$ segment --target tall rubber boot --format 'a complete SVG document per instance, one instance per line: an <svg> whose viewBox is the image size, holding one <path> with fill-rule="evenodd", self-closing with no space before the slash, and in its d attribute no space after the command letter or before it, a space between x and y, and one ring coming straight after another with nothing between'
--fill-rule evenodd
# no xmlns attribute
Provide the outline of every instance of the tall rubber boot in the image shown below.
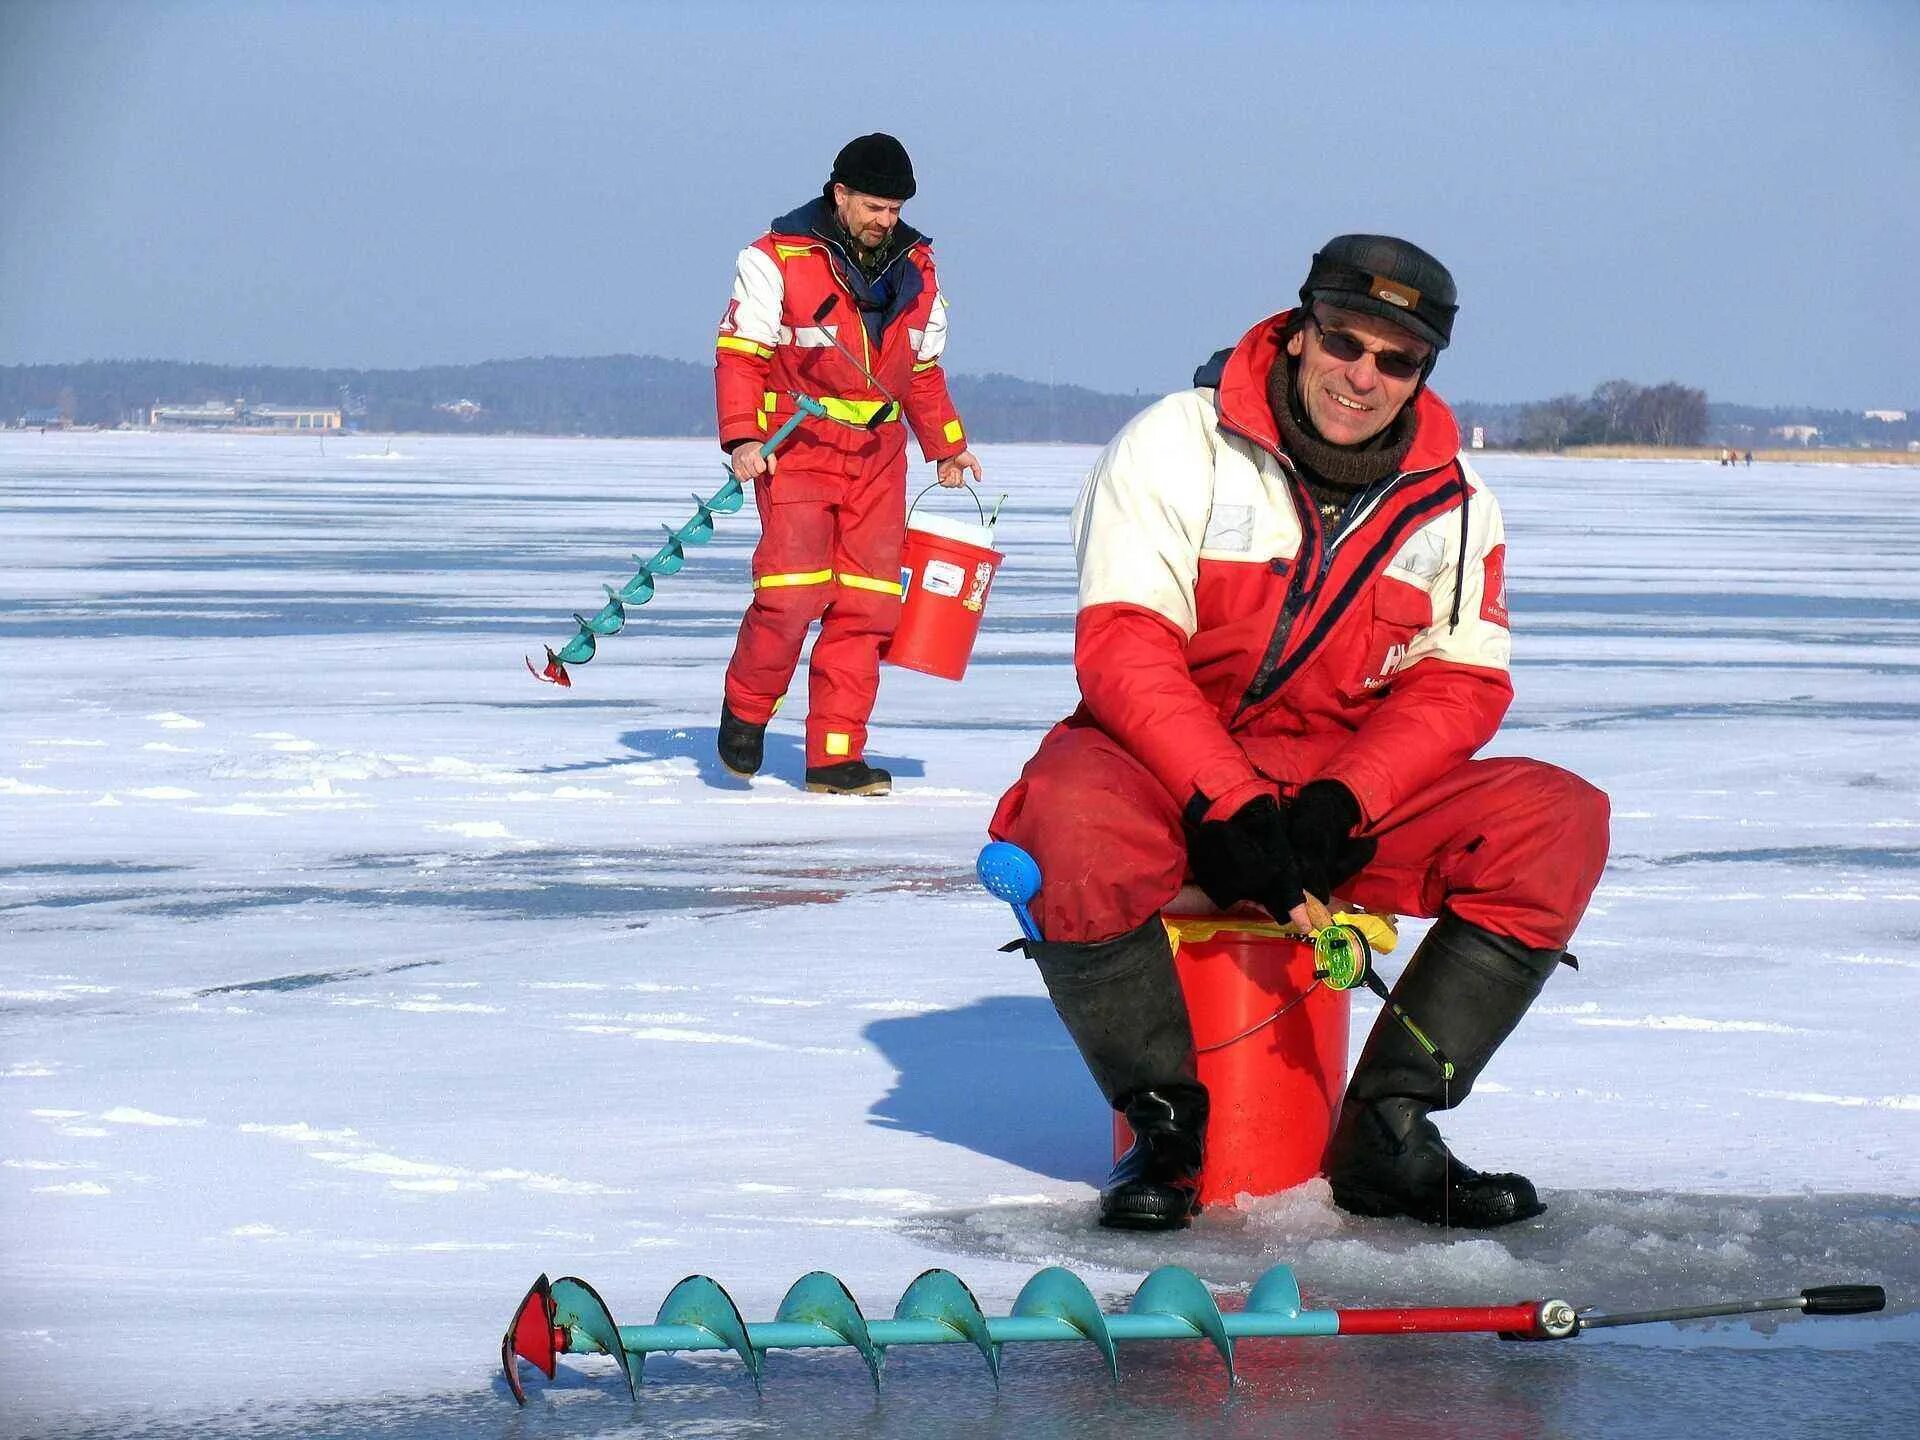
<svg viewBox="0 0 1920 1440"><path fill-rule="evenodd" d="M1185 1227L1197 1209L1208 1107L1207 1093L1197 1080L1193 1037L1185 1000L1175 977L1171 943L1158 915L1134 930L1101 943L1031 942L1025 947L1038 966L1058 1013L1104 1096L1132 1127L1136 1142L1116 1164L1100 1194L1099 1224L1112 1228L1159 1230Z"/></svg>
<svg viewBox="0 0 1920 1440"><path fill-rule="evenodd" d="M1524 1175L1480 1173L1454 1159L1428 1113L1457 1106L1543 987L1565 952L1533 949L1446 914L1431 929L1392 990L1393 999L1456 1067L1450 1080L1391 1012L1384 1009L1375 1023L1348 1087L1324 1164L1337 1206L1352 1213L1374 1217L1405 1216L1448 1228L1490 1228L1530 1218L1546 1209Z"/></svg>

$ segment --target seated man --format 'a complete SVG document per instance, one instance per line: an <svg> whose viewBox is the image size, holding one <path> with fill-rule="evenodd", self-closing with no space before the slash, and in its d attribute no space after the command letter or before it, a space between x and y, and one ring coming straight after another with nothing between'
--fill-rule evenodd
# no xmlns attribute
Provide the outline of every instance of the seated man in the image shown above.
<svg viewBox="0 0 1920 1440"><path fill-rule="evenodd" d="M1386 236L1342 235L1314 256L1297 308L1262 321L1196 373L1195 388L1165 397L1128 423L1099 457L1072 515L1080 578L1075 660L1083 705L1049 733L997 810L990 831L1031 851L1044 876L1035 911L1043 939L1027 947L1095 1080L1138 1137L1101 1192L1101 1223L1126 1229L1182 1227L1194 1212L1209 1107L1161 913L1190 874L1221 907L1248 900L1301 925L1332 895L1377 911L1438 918L1394 987L1394 999L1454 1064L1452 1078L1384 1011L1356 1064L1325 1160L1336 1203L1353 1213L1482 1228L1524 1219L1544 1209L1524 1176L1480 1173L1453 1159L1428 1113L1457 1105L1561 960L1605 863L1607 798L1574 775L1535 760L1471 758L1495 733L1512 697L1500 508L1461 456L1455 418L1426 384L1457 312L1451 274L1418 246Z"/></svg>

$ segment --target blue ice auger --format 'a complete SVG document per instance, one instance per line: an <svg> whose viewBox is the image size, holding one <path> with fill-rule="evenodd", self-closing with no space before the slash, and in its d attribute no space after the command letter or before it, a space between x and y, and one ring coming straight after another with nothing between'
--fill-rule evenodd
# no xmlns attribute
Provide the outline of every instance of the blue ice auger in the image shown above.
<svg viewBox="0 0 1920 1440"><path fill-rule="evenodd" d="M517 1308L500 1343L504 1379L517 1402L527 1403L518 1363L524 1360L553 1380L560 1354L604 1354L614 1359L628 1397L637 1400L646 1356L663 1352L730 1351L741 1359L757 1391L768 1349L846 1348L858 1352L878 1392L889 1347L962 1343L980 1352L996 1388L1001 1380L1001 1351L1006 1344L1090 1342L1118 1382L1117 1344L1150 1341L1204 1341L1220 1357L1230 1393L1236 1377L1235 1344L1242 1339L1490 1333L1517 1340L1569 1340L1591 1329L1781 1311L1815 1315L1865 1314L1885 1308L1885 1290L1869 1283L1811 1287L1792 1296L1600 1315L1558 1299L1531 1299L1505 1304L1309 1308L1289 1265L1270 1268L1253 1286L1238 1309L1225 1310L1194 1272L1168 1264L1148 1274L1123 1312L1106 1312L1081 1278L1059 1266L1043 1269L1026 1281L1007 1316L987 1316L966 1283L947 1269L927 1269L910 1284L889 1319L866 1317L842 1279L826 1271L810 1272L790 1286L772 1321L746 1322L730 1294L708 1275L689 1275L670 1290L651 1325L619 1325L598 1292L583 1279L538 1277Z"/></svg>
<svg viewBox="0 0 1920 1440"><path fill-rule="evenodd" d="M577 633L558 650L547 646L545 668L536 668L527 656L526 667L536 678L565 687L572 685L566 666L589 662L596 653L598 637L619 634L626 624L628 607L644 605L654 597L656 577L677 574L685 564L687 547L705 544L715 533L715 516L736 514L744 505L744 489L729 465L723 485L709 498L692 495L696 508L693 517L678 527L662 525L666 540L650 557L633 556L637 572L620 587L603 585L608 600L591 617L576 612ZM771 456L805 418L828 418L827 408L811 396L790 393L797 411L763 443L762 454Z"/></svg>

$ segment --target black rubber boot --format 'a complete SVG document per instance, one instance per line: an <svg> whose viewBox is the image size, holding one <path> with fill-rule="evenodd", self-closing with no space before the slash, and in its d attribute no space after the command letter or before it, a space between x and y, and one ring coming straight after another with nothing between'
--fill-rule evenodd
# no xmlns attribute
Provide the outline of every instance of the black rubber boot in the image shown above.
<svg viewBox="0 0 1920 1440"><path fill-rule="evenodd" d="M1378 1017L1348 1087L1324 1164L1336 1204L1354 1214L1378 1217L1403 1216L1454 1228L1490 1228L1530 1218L1546 1209L1524 1175L1480 1173L1453 1158L1428 1112L1452 1108L1466 1098L1479 1074L1540 992L1564 952L1533 949L1449 915L1435 923L1392 991L1392 998L1455 1066L1450 1080L1389 1010Z"/></svg>
<svg viewBox="0 0 1920 1440"><path fill-rule="evenodd" d="M1118 1162L1101 1193L1100 1224L1114 1228L1169 1229L1186 1225L1196 1210L1208 1108L1207 1093L1197 1080L1192 1032L1185 1001L1174 974L1171 943L1157 915L1138 928L1108 941L1083 943L1033 942L1025 947L1038 966L1059 1014L1108 1103L1125 1115L1137 1141Z"/></svg>
<svg viewBox="0 0 1920 1440"><path fill-rule="evenodd" d="M891 788L891 774L884 769L870 766L861 760L847 760L833 765L807 768L805 772L805 785L808 792L852 795L887 795Z"/></svg>
<svg viewBox="0 0 1920 1440"><path fill-rule="evenodd" d="M717 752L724 766L733 773L744 778L756 774L763 764L766 723L752 724L738 718L723 704L717 739Z"/></svg>
<svg viewBox="0 0 1920 1440"><path fill-rule="evenodd" d="M1209 1103L1208 1091L1194 1082L1132 1092L1120 1108L1134 1133L1135 1142L1114 1166L1100 1194L1099 1224L1107 1228L1152 1230L1183 1228L1199 1210L1199 1195Z"/></svg>

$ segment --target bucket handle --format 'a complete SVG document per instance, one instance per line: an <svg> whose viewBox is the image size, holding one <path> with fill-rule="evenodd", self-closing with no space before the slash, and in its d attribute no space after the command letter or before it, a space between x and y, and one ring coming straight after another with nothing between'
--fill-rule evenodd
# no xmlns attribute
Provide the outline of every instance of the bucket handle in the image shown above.
<svg viewBox="0 0 1920 1440"><path fill-rule="evenodd" d="M993 524L988 518L978 492L970 481L963 486L969 496L974 499L982 528L991 530ZM914 511L927 494L940 484L937 480L924 488L915 498L909 508L907 520L910 525ZM956 487L943 487L949 489Z"/></svg>

